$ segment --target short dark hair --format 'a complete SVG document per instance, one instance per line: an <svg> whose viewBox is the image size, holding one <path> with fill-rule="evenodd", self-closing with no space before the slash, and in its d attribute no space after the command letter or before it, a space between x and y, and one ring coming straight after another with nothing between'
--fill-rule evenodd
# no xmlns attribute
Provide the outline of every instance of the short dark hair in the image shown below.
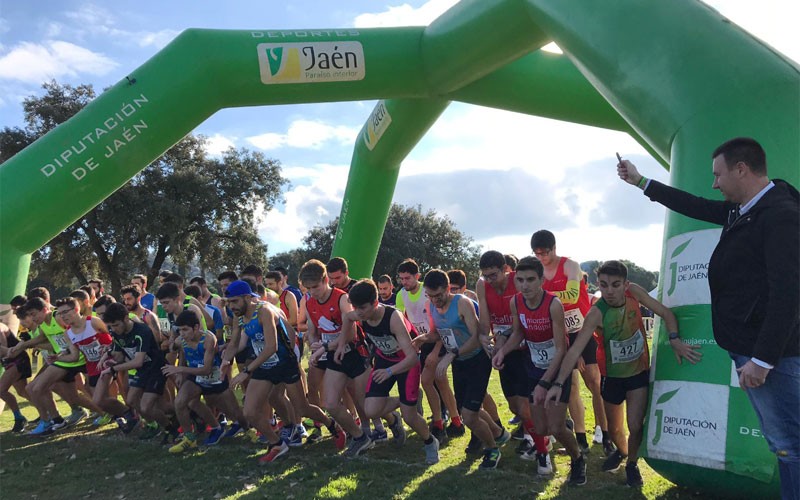
<svg viewBox="0 0 800 500"><path fill-rule="evenodd" d="M165 278L170 275L173 274L171 271L167 270L163 270L159 272L158 275L161 278Z"/></svg>
<svg viewBox="0 0 800 500"><path fill-rule="evenodd" d="M766 154L763 148L756 140L746 137L738 137L729 140L717 147L711 155L712 160L721 154L728 168L730 169L740 162L746 163L753 173L761 175L767 175L767 169Z"/></svg>
<svg viewBox="0 0 800 500"><path fill-rule="evenodd" d="M131 280L136 279L142 280L143 286L146 289L148 281L147 275L143 274L136 274L132 276Z"/></svg>
<svg viewBox="0 0 800 500"><path fill-rule="evenodd" d="M494 267L502 270L506 263L504 255L500 252L495 250L490 250L483 253L479 260L479 269L488 269Z"/></svg>
<svg viewBox="0 0 800 500"><path fill-rule="evenodd" d="M419 274L419 266L416 261L410 258L407 258L400 263L397 268L397 273L407 273L413 275Z"/></svg>
<svg viewBox="0 0 800 500"><path fill-rule="evenodd" d="M64 306L68 306L73 309L80 306L79 301L75 297L66 297L58 299L55 304L56 308Z"/></svg>
<svg viewBox="0 0 800 500"><path fill-rule="evenodd" d="M514 254L504 254L505 263L512 271L515 270L519 260Z"/></svg>
<svg viewBox="0 0 800 500"><path fill-rule="evenodd" d="M256 265L248 265L241 271L240 275L248 275L256 277L262 277L263 273L262 268Z"/></svg>
<svg viewBox="0 0 800 500"><path fill-rule="evenodd" d="M375 302L378 296L378 292L375 283L370 279L362 279L355 283L348 293L349 299L351 303L354 307L358 307L362 305Z"/></svg>
<svg viewBox="0 0 800 500"><path fill-rule="evenodd" d="M114 302L108 305L105 311L102 316L102 320L106 323L116 322L123 321L129 317L129 312L123 304Z"/></svg>
<svg viewBox="0 0 800 500"><path fill-rule="evenodd" d="M392 284L393 287L394 285L392 278L387 274L383 274L378 278L377 282L380 283L388 283Z"/></svg>
<svg viewBox="0 0 800 500"><path fill-rule="evenodd" d="M202 296L202 291L200 287L194 284L188 286L184 289L184 293L188 296L190 296L196 298L196 299Z"/></svg>
<svg viewBox="0 0 800 500"><path fill-rule="evenodd" d="M273 271L277 271L278 272L284 277L288 277L288 270L283 266L275 266L273 269Z"/></svg>
<svg viewBox="0 0 800 500"><path fill-rule="evenodd" d="M26 313L32 310L41 311L47 308L48 304L43 298L39 297L33 297L28 299L28 301L22 306L25 310Z"/></svg>
<svg viewBox="0 0 800 500"><path fill-rule="evenodd" d="M21 306L25 304L25 302L29 299L24 295L15 295L11 300L9 304L12 308L16 308Z"/></svg>
<svg viewBox="0 0 800 500"><path fill-rule="evenodd" d="M280 272L276 271L268 271L264 276L265 279L269 279L274 280L278 282L282 281L283 276Z"/></svg>
<svg viewBox="0 0 800 500"><path fill-rule="evenodd" d="M28 291L28 299L39 298L43 299L46 303L50 303L50 294L47 288L43 287L37 287Z"/></svg>
<svg viewBox="0 0 800 500"><path fill-rule="evenodd" d="M598 277L602 274L609 276L618 276L626 280L628 271L626 266L622 262L615 260L610 260L602 263L597 270L596 273Z"/></svg>
<svg viewBox="0 0 800 500"><path fill-rule="evenodd" d="M97 278L92 278L88 280L87 279L87 284L97 284L99 289L102 290L104 289L103 282L103 281Z"/></svg>
<svg viewBox="0 0 800 500"><path fill-rule="evenodd" d="M454 269L447 272L448 280L451 285L456 285L460 287L458 288L466 287L466 275L463 270L458 269Z"/></svg>
<svg viewBox="0 0 800 500"><path fill-rule="evenodd" d="M551 249L556 246L556 241L555 237L553 233L547 230L541 230L534 232L531 238L531 249L534 250L538 248L542 248Z"/></svg>
<svg viewBox="0 0 800 500"><path fill-rule="evenodd" d="M120 288L120 296L127 294L131 294L135 298L139 298L141 295L141 288L137 285L128 285Z"/></svg>
<svg viewBox="0 0 800 500"><path fill-rule="evenodd" d="M165 282L163 283L174 283L181 287L182 287L185 281L183 277L183 276L180 275L176 273L169 273L168 275L164 277L163 281Z"/></svg>
<svg viewBox="0 0 800 500"><path fill-rule="evenodd" d="M95 309L100 307L107 306L107 307L118 302L116 300L112 295L108 294L104 294L98 297L94 305Z"/></svg>
<svg viewBox="0 0 800 500"><path fill-rule="evenodd" d="M337 272L348 273L348 263L344 258L340 257L334 257L329 260L326 266L328 273L333 272Z"/></svg>
<svg viewBox="0 0 800 500"><path fill-rule="evenodd" d="M190 285L195 284L202 286L207 284L206 280L201 276L194 276L189 281Z"/></svg>
<svg viewBox="0 0 800 500"><path fill-rule="evenodd" d="M90 299L90 295L86 291L81 289L78 289L71 292L70 292L69 296L77 299L80 301L86 301Z"/></svg>
<svg viewBox="0 0 800 500"><path fill-rule="evenodd" d="M190 310L185 310L179 314L175 320L174 325L179 327L184 326L193 327L201 324L200 320L195 312Z"/></svg>
<svg viewBox="0 0 800 500"><path fill-rule="evenodd" d="M156 293L156 299L161 300L167 298L173 299L180 296L180 289L178 285L173 282L169 282L165 281L158 289Z"/></svg>
<svg viewBox="0 0 800 500"><path fill-rule="evenodd" d="M236 272L228 270L221 273L217 276L217 280L220 281L227 279L233 281L234 281L238 280L238 276Z"/></svg>
<svg viewBox="0 0 800 500"><path fill-rule="evenodd" d="M542 264L540 260L533 256L526 256L519 260L516 266L516 272L527 271L535 271L540 278L544 275L544 269Z"/></svg>
<svg viewBox="0 0 800 500"><path fill-rule="evenodd" d="M423 286L426 288L435 289L443 287L448 287L450 282L447 274L443 270L439 269L431 269L425 276L423 282Z"/></svg>
<svg viewBox="0 0 800 500"><path fill-rule="evenodd" d="M86 292L89 297L90 298L94 297L96 298L97 297L97 293L96 293L94 288L88 285L84 285L80 287L79 288L79 289L85 292Z"/></svg>

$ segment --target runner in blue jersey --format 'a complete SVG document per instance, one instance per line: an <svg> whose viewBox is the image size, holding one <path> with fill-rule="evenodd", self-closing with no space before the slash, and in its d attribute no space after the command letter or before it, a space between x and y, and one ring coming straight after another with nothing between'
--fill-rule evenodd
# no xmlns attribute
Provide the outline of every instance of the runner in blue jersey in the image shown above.
<svg viewBox="0 0 800 500"><path fill-rule="evenodd" d="M482 442L484 446L483 460L480 466L483 469L495 469L501 456L499 446L510 440L510 434L495 423L481 407L486 394L492 369L491 362L481 345L479 339L479 326L475 302L461 294L451 295L447 273L435 268L427 273L423 282L425 292L432 306L430 311L432 331L423 337L430 337L416 342L423 342L441 339L443 347L448 351L437 366L437 377L444 376L448 367L452 364L453 385L458 408L464 423Z"/></svg>
<svg viewBox="0 0 800 500"><path fill-rule="evenodd" d="M228 304L234 316L231 339L223 357L223 370L227 370L236 353L249 345L256 357L245 365L242 370L230 383L235 387L250 378L245 395L244 415L248 422L267 438L269 445L268 453L259 459L259 463L271 463L289 451L289 442L279 437L272 428L269 417L262 410L276 386L283 384L292 405L282 405L276 409L286 424L291 426L295 420L295 405L303 416L324 422L335 437L339 434L336 423L325 415L318 407L308 404L300 382L299 369L291 338L277 308L257 300L257 296L246 281L235 281L228 286L225 293ZM273 406L283 398L272 399Z"/></svg>
<svg viewBox="0 0 800 500"><path fill-rule="evenodd" d="M212 430L203 445L207 446L216 445L226 434L234 435L242 428L247 427L242 411L233 393L230 389L228 379L221 374L221 358L218 352L216 335L203 330L197 317L192 311L184 311L176 318L175 325L179 333L178 341L181 346L178 366L168 365L161 369L165 375L182 379L175 403L176 415L184 431L183 439L169 450L173 453L180 453L197 447L197 435L202 429L196 429L192 432L192 419L189 411L194 411ZM220 409L236 421L227 433L224 425L219 423L210 408L200 400L201 396L212 406Z"/></svg>

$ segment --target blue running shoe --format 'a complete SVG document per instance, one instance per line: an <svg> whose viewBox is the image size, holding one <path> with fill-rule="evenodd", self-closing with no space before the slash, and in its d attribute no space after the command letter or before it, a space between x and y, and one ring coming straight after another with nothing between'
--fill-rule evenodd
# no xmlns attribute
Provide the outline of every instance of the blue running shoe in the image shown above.
<svg viewBox="0 0 800 500"><path fill-rule="evenodd" d="M225 435L225 425L221 424L218 428L212 429L208 436L203 443L204 446L212 446L218 444Z"/></svg>
<svg viewBox="0 0 800 500"><path fill-rule="evenodd" d="M388 441L388 432L384 429L382 430L374 430L370 435L370 439L373 443L384 442Z"/></svg>
<svg viewBox="0 0 800 500"><path fill-rule="evenodd" d="M243 432L243 429L239 423L233 423L225 432L223 435L223 438L228 438L233 437Z"/></svg>
<svg viewBox="0 0 800 500"><path fill-rule="evenodd" d="M52 421L40 420L39 424L33 430L28 433L29 436L43 436L51 434L54 432L53 425Z"/></svg>

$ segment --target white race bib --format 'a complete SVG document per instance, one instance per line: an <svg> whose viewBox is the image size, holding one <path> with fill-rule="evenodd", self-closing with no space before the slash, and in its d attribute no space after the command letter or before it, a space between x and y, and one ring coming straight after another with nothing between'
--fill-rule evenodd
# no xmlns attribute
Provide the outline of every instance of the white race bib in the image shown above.
<svg viewBox="0 0 800 500"><path fill-rule="evenodd" d="M64 333L53 336L53 338L59 348L59 352L61 351L65 351L69 348L67 348L67 343L66 334L65 335Z"/></svg>
<svg viewBox="0 0 800 500"><path fill-rule="evenodd" d="M644 350L644 337L639 329L637 332L627 340L621 341L610 340L610 344L612 359L612 363L616 364L634 361L640 357Z"/></svg>
<svg viewBox="0 0 800 500"><path fill-rule="evenodd" d="M455 334L452 329L442 328L436 328L442 340L443 345L446 351L450 352L455 350L459 348Z"/></svg>
<svg viewBox="0 0 800 500"><path fill-rule="evenodd" d="M399 344L394 336L374 336L368 333L367 334L369 338L377 348L384 354L388 355L392 355L396 353L400 350Z"/></svg>
<svg viewBox="0 0 800 500"><path fill-rule="evenodd" d="M428 333L428 323L424 322L420 322L416 323L412 323L416 330L419 335L423 335Z"/></svg>
<svg viewBox="0 0 800 500"><path fill-rule="evenodd" d="M329 334L323 333L322 336L323 342L327 342L329 343L334 341L338 338L340 334L338 333L333 334ZM345 347L345 353L350 353L351 349L349 342ZM324 356L319 359L326 359L326 355L322 355Z"/></svg>
<svg viewBox="0 0 800 500"><path fill-rule="evenodd" d="M160 330L168 336L171 330L171 325L168 318L158 318Z"/></svg>
<svg viewBox="0 0 800 500"><path fill-rule="evenodd" d="M280 360L277 351L265 361L260 367L264 369L268 369L272 368L278 364ZM252 340L251 339L251 343L255 356L258 357L263 350L265 346L264 341Z"/></svg>
<svg viewBox="0 0 800 500"><path fill-rule="evenodd" d="M211 373L209 375L201 376L197 375L195 379L197 384L204 385L213 385L221 383L221 371L219 366L214 366ZM205 365L201 363L196 367L201 368Z"/></svg>
<svg viewBox="0 0 800 500"><path fill-rule="evenodd" d="M512 332L511 331L511 325L492 325L492 331L495 336L510 336Z"/></svg>
<svg viewBox="0 0 800 500"><path fill-rule="evenodd" d="M584 317L579 308L565 311L565 325L567 333L573 333L578 331L583 327Z"/></svg>
<svg viewBox="0 0 800 500"><path fill-rule="evenodd" d="M556 352L555 344L553 339L551 339L546 341L540 342L527 341L532 362L537 368L544 369L548 369L555 356Z"/></svg>
<svg viewBox="0 0 800 500"><path fill-rule="evenodd" d="M102 355L102 346L96 339L89 344L85 345L79 345L79 347L83 353L85 357L88 362L95 362L99 361Z"/></svg>

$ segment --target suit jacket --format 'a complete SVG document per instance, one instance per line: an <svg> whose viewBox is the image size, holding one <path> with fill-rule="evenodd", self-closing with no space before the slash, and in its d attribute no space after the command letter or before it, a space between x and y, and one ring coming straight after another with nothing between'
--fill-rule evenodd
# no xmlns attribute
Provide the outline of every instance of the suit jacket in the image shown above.
<svg viewBox="0 0 800 500"><path fill-rule="evenodd" d="M711 297L712 326L715 339L722 348L737 354L756 358L774 365L783 357L800 356L800 193L788 183L779 179L773 181L775 185L744 215L738 216L738 204L701 198L652 180L644 192L650 199L688 217L721 225L723 229L720 239L709 261L708 280Z"/></svg>

